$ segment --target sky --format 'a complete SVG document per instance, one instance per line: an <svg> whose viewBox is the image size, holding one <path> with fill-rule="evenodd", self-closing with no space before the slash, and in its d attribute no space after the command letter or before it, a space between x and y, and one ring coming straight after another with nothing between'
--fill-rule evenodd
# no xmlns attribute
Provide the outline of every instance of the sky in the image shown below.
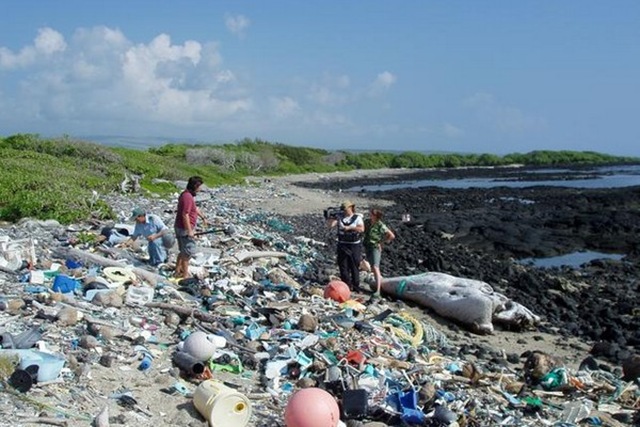
<svg viewBox="0 0 640 427"><path fill-rule="evenodd" d="M170 142L229 143L247 138L330 150L431 151L504 154L546 150L595 151L608 154L640 156L640 2L633 0L600 1L586 0L492 0L488 1L376 0L277 0L271 1L179 0L23 0L1 2L0 51L0 136L27 133L114 142L128 140L146 144Z"/></svg>

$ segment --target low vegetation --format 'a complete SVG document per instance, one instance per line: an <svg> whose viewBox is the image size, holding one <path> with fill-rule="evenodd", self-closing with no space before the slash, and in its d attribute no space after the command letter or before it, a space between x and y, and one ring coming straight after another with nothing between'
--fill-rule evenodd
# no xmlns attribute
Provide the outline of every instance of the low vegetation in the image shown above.
<svg viewBox="0 0 640 427"><path fill-rule="evenodd" d="M530 153L501 156L489 154L429 154L417 152L364 152L358 153L291 146L254 139L247 139L223 145L201 145L169 144L144 150L106 146L67 137L55 138L43 138L34 134L17 134L0 139L0 220L16 221L22 218L55 219L65 223L91 218L107 219L113 217L113 211L96 195L113 191L120 191L123 180L138 177L142 190L162 195L176 191L173 181L184 180L193 175L201 175L209 186L242 183L247 175L275 175L360 169L399 168L443 168L463 166L494 166L512 164L551 166L583 164L605 164L640 163L640 159L614 156L592 152L554 151L535 151Z"/></svg>

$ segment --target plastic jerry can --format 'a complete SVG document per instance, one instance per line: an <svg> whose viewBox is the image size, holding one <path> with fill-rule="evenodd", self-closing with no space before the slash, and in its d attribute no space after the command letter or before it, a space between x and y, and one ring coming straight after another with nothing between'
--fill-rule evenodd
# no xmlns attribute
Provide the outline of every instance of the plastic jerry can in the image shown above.
<svg viewBox="0 0 640 427"><path fill-rule="evenodd" d="M151 287L141 286L129 286L125 299L126 305L144 305L153 301L155 289Z"/></svg>
<svg viewBox="0 0 640 427"><path fill-rule="evenodd" d="M244 395L216 380L206 380L200 384L194 393L193 400L196 409L208 420L210 427L243 427L247 425L251 416L252 411L251 402Z"/></svg>

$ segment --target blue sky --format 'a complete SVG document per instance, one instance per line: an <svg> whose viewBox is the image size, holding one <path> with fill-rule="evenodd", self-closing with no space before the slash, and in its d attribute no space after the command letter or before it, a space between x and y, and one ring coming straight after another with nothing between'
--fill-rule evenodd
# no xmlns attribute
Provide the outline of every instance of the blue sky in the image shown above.
<svg viewBox="0 0 640 427"><path fill-rule="evenodd" d="M634 0L600 1L583 0L489 1L281 0L277 1L73 0L49 1L2 1L3 23L0 27L0 135L35 132L47 136L119 136L150 143L171 139L217 143L253 138L292 145L339 149L397 150L429 150L502 154L543 149L589 150L613 154L640 156L640 2Z"/></svg>

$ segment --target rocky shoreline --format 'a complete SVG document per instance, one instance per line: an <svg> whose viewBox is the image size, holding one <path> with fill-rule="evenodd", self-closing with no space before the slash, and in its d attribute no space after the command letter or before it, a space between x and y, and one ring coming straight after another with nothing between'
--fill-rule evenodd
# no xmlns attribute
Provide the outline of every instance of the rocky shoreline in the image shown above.
<svg viewBox="0 0 640 427"><path fill-rule="evenodd" d="M577 189L557 187L445 189L434 186L369 193L361 192L356 195L367 198L366 205L385 204L386 222L396 230L397 240L384 251L382 268L385 276L398 276L433 271L482 280L544 317L546 321L541 330L579 338L594 344L592 353L617 363L640 351L640 318L636 308L640 306L640 187L608 189ZM418 179L448 179L454 177L508 177L512 179L530 179L536 172L517 167L497 169L460 169L453 171L428 171L408 173L392 178L388 176L300 182L302 186L336 192L343 188ZM560 267L543 269L520 264L514 260L530 257L543 258L584 250L626 255L620 260L595 260L578 268ZM316 219L298 215L294 220L297 230L320 240L331 241L331 234L317 226ZM314 279L322 282L329 265L320 265ZM400 218L405 211L412 214L411 223L401 223ZM575 174L565 174L565 179L575 179ZM554 178L563 176L560 171ZM332 255L329 247L327 257Z"/></svg>

